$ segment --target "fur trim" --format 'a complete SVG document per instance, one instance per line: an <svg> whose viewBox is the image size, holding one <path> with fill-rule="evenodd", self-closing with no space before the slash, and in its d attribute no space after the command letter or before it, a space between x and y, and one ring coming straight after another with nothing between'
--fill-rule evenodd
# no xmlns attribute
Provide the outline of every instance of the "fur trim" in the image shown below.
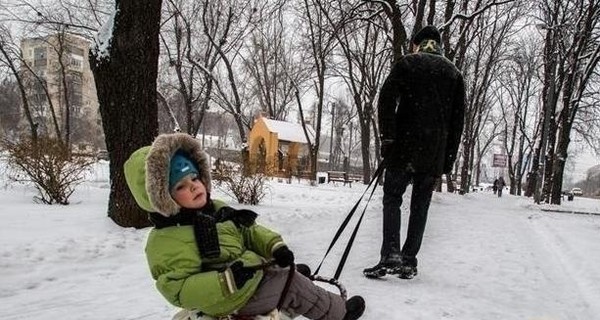
<svg viewBox="0 0 600 320"><path fill-rule="evenodd" d="M417 51L418 52L423 52L437 54L442 54L442 51L439 43L434 40L423 40L419 45Z"/></svg>
<svg viewBox="0 0 600 320"><path fill-rule="evenodd" d="M153 143L147 157L146 164L146 192L148 193L149 199L156 211L167 217L177 214L181 208L172 198L169 192L169 170L170 160L174 153L180 149L188 153L193 160L197 163L199 171L199 178L204 183L207 193L211 193L211 185L210 166L208 157L201 147L200 142L187 134L181 133L176 133L172 134L163 134L158 136Z"/></svg>

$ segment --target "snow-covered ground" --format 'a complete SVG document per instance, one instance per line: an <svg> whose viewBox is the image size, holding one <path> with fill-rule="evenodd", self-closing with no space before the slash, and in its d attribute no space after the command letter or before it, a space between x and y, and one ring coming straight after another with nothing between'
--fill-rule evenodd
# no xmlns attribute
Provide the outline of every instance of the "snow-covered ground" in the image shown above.
<svg viewBox="0 0 600 320"><path fill-rule="evenodd" d="M378 281L363 278L361 270L377 262L381 236L381 192L380 188L372 200L341 278L350 295L359 294L365 297L368 306L363 319L449 319L472 320L510 319L529 320L583 320L600 319L600 216L549 212L544 212L530 200L505 194L501 199L484 191L463 196L443 193L434 195L423 245L419 257L419 274L413 281L389 277ZM124 229L115 225L106 215L108 193L107 170L104 163L75 193L70 206L46 206L32 202L33 188L0 182L0 319L169 319L177 310L165 302L155 289L146 266L143 250L147 230ZM345 186L323 185L316 187L296 182L289 184L273 181L270 192L261 205L253 208L260 213L259 222L281 232L300 262L306 262L314 268L318 265L336 229L364 189L362 185ZM574 202L566 202L560 209L600 213L600 201L576 197ZM349 231L327 260L320 274L332 276ZM403 206L403 232L407 217L408 199ZM234 202L218 189L214 196Z"/></svg>

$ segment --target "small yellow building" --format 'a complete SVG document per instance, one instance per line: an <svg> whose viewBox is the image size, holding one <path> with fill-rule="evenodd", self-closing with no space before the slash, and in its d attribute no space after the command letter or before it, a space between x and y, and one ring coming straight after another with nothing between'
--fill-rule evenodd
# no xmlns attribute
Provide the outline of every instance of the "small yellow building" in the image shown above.
<svg viewBox="0 0 600 320"><path fill-rule="evenodd" d="M304 171L308 171L310 167L308 160L308 145L304 131L301 124L287 122L269 119L259 115L255 120L248 137L250 162L256 165L257 171L274 176L284 176L297 175ZM314 141L315 132L311 126L307 126L307 130L311 141Z"/></svg>

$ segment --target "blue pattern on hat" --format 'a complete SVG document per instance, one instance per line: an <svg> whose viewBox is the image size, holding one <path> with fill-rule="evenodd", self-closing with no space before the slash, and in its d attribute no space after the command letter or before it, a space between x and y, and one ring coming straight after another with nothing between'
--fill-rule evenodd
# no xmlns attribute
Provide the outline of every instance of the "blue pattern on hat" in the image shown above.
<svg viewBox="0 0 600 320"><path fill-rule="evenodd" d="M180 180L191 174L199 175L199 171L195 163L183 152L179 150L172 157L170 161L169 184L169 191L173 190L172 189Z"/></svg>

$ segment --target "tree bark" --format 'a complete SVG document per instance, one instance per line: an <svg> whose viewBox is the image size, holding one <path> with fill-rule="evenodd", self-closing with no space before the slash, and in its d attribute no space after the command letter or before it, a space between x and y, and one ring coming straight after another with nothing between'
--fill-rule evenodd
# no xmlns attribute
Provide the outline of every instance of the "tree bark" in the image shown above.
<svg viewBox="0 0 600 320"><path fill-rule="evenodd" d="M141 228L150 225L145 212L138 207L126 184L122 168L131 153L143 146L150 144L158 132L157 109L157 93L156 89L159 51L159 29L162 0L137 0L125 1L117 0L111 42L107 57L93 50L90 55L90 63L95 78L101 115L110 162L110 173L111 187L108 206L108 216L119 226Z"/></svg>

